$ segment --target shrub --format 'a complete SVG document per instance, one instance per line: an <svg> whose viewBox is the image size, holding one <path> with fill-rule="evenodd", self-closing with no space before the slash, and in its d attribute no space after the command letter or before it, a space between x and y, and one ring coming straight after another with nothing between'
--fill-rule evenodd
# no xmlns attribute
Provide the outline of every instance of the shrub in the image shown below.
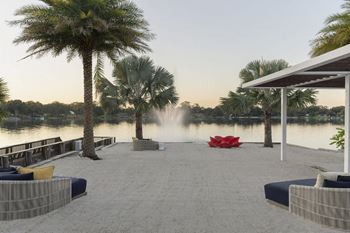
<svg viewBox="0 0 350 233"><path fill-rule="evenodd" d="M345 141L344 137L345 133L345 130L340 128L337 128L337 133L330 139L331 141L330 145L336 145L336 148L339 149L343 150L344 148Z"/></svg>

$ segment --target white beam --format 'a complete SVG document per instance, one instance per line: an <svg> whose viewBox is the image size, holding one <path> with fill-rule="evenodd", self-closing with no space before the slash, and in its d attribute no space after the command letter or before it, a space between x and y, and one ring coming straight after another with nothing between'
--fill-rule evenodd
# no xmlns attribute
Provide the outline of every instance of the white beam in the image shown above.
<svg viewBox="0 0 350 233"><path fill-rule="evenodd" d="M284 88L293 89L319 89L323 90L324 89L328 90L331 89L333 90L344 89L344 87L311 87L295 86L289 86L285 87L281 86L276 87L276 86L274 87L268 86L266 87L251 87L248 89L263 89L261 90L268 89L280 89Z"/></svg>
<svg viewBox="0 0 350 233"><path fill-rule="evenodd" d="M332 80L340 78L342 78L345 76L341 75L336 75L338 76L333 76L321 78L305 82L294 85L289 86L292 88L297 87L301 87L306 85L310 85L315 83L319 83Z"/></svg>
<svg viewBox="0 0 350 233"><path fill-rule="evenodd" d="M350 72L348 71L308 71L304 72L300 72L295 74L296 75L317 75L326 76L343 75L350 75Z"/></svg>
<svg viewBox="0 0 350 233"><path fill-rule="evenodd" d="M286 160L287 150L287 100L287 88L282 88L281 91L281 157L281 161L285 161Z"/></svg>
<svg viewBox="0 0 350 233"><path fill-rule="evenodd" d="M344 157L344 172L348 173L349 172L350 162L350 158L349 160L350 154L350 143L349 145L350 139L350 77L349 75L345 77L345 91L346 95L345 104L345 138Z"/></svg>

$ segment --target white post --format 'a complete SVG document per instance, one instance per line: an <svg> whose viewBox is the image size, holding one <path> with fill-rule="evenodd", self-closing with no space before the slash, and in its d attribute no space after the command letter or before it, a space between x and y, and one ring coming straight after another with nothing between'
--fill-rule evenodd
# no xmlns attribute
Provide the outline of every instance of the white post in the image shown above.
<svg viewBox="0 0 350 233"><path fill-rule="evenodd" d="M285 161L286 160L286 156L287 138L287 99L287 88L282 88L281 91L281 161Z"/></svg>
<svg viewBox="0 0 350 233"><path fill-rule="evenodd" d="M344 172L348 173L349 172L350 162L349 158L350 154L350 148L349 144L350 140L350 77L348 74L345 78L345 97L346 95L345 104L345 137L344 156Z"/></svg>

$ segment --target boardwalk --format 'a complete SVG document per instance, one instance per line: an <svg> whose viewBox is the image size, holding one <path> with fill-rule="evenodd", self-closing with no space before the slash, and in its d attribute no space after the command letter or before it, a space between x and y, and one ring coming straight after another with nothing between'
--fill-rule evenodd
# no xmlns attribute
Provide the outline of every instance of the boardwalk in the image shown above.
<svg viewBox="0 0 350 233"><path fill-rule="evenodd" d="M98 152L103 161L92 161L74 156L55 161L57 175L84 177L88 180L88 195L50 214L32 219L0 223L0 232L56 233L60 232L113 233L202 233L295 232L329 233L334 231L320 226L290 214L285 210L266 203L263 193L263 185L268 182L292 179L316 177L317 170L311 166L319 166L331 170L342 170L342 154L338 153L305 149L297 147L289 147L288 161L284 163L279 162L279 147L267 149L255 144L245 144L242 149L232 150L209 149L204 143L169 143L165 151L151 152L132 152L130 144L120 144Z"/></svg>

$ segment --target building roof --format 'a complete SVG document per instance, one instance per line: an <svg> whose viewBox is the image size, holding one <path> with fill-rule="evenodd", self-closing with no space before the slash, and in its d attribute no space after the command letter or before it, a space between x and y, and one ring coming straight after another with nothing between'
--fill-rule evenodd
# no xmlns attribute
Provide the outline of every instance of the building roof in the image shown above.
<svg viewBox="0 0 350 233"><path fill-rule="evenodd" d="M292 88L344 88L345 84L345 76L350 75L350 44L304 62L277 72L246 83L242 84L242 88L285 88L283 87Z"/></svg>

